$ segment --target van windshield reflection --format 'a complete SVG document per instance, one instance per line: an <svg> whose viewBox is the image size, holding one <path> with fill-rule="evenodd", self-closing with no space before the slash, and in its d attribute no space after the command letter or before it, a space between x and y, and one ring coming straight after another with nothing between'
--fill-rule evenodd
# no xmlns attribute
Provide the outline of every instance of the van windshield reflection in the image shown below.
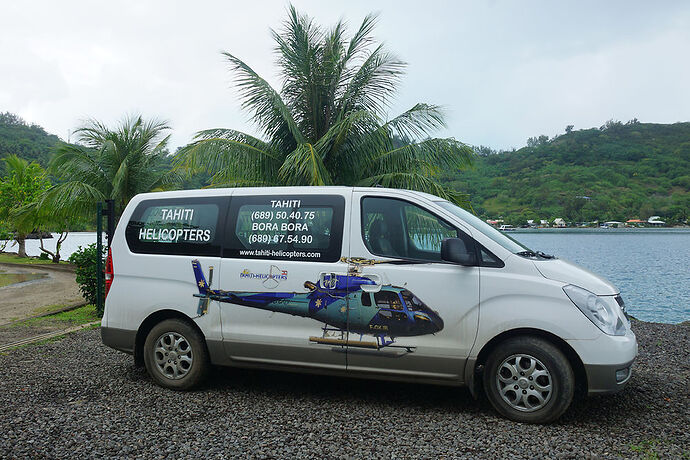
<svg viewBox="0 0 690 460"><path fill-rule="evenodd" d="M462 220L506 249L515 254L527 251L532 252L530 249L511 237L499 231L476 216L454 204L447 201L436 201L436 204L458 217Z"/></svg>

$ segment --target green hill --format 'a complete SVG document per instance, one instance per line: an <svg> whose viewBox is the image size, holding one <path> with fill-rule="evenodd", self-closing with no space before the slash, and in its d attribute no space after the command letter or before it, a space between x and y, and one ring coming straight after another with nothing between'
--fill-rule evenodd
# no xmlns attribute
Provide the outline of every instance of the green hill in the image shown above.
<svg viewBox="0 0 690 460"><path fill-rule="evenodd" d="M549 140L546 136L529 139L528 146L512 152L488 153L486 147L479 150L480 155L473 170L444 175L444 180L459 190L469 193L476 213L487 217L501 217L514 224L522 224L528 219L551 219L559 217L574 221L645 219L652 215L659 215L671 221L687 220L690 206L690 123L660 124L640 123L634 120L625 124L610 121L600 128L572 131Z"/></svg>
<svg viewBox="0 0 690 460"><path fill-rule="evenodd" d="M15 154L29 161L36 161L40 164L45 167L50 159L54 147L60 139L56 136L48 133L40 126L33 124L28 124L23 120L10 112L0 113L0 158L13 154Z"/></svg>

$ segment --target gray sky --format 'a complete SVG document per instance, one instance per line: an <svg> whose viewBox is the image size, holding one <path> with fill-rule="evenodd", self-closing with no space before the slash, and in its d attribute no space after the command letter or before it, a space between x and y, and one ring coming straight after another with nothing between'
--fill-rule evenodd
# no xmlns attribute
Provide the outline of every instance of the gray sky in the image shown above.
<svg viewBox="0 0 690 460"><path fill-rule="evenodd" d="M381 13L375 35L410 66L390 111L392 117L421 101L446 106L449 128L441 134L472 144L501 148L522 147L529 136L562 134L566 125L574 124L577 129L599 126L610 118L665 123L690 120L690 1L548 2L522 1L349 1L341 2L294 0L296 7L326 27L343 17L353 32L367 13L374 11ZM4 2L0 13L0 111L11 111L63 138L89 116L111 124L131 112L168 119L173 128L172 147L186 144L198 129L226 127L255 132L239 105L228 69L219 52L226 50L238 56L279 88L269 28L279 28L286 15L286 1L219 1L211 2L139 1L99 2L65 1Z"/></svg>

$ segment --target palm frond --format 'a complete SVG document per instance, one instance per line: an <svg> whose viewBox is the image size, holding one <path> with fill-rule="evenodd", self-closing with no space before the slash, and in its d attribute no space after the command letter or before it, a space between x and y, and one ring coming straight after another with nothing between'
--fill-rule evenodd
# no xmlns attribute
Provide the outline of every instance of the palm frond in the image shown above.
<svg viewBox="0 0 690 460"><path fill-rule="evenodd" d="M379 153L371 158L371 169L378 172L388 171L393 172L401 172L413 170L420 168L428 173L433 173L437 171L451 169L462 169L472 164L474 153L470 147L452 138L435 138L413 143L409 143L385 152Z"/></svg>
<svg viewBox="0 0 690 460"><path fill-rule="evenodd" d="M338 105L340 118L351 110L368 110L380 115L383 114L389 100L396 90L404 71L406 64L391 53L384 51L383 45L380 45L371 52L347 84L346 89Z"/></svg>
<svg viewBox="0 0 690 460"><path fill-rule="evenodd" d="M274 151L270 145L258 139L239 131L223 129L212 129L197 133L194 142L186 146L175 155L174 163L177 169L182 169L188 172L198 172L203 171L213 174L223 171L224 180L230 177L235 179L262 180L268 177L276 177L279 166L282 162L282 158Z"/></svg>
<svg viewBox="0 0 690 460"><path fill-rule="evenodd" d="M312 144L301 144L292 152L287 157L285 161L279 169L278 176L282 183L289 185L304 185L321 186L330 184L330 175L319 153Z"/></svg>
<svg viewBox="0 0 690 460"><path fill-rule="evenodd" d="M396 188L419 191L431 194L450 201L463 207L469 207L469 195L463 194L453 190L446 188L441 184L429 177L415 172L396 172L394 173L386 173L373 176L363 179L356 185L363 186L381 186L391 188Z"/></svg>
<svg viewBox="0 0 690 460"><path fill-rule="evenodd" d="M80 181L71 181L56 185L48 189L36 202L38 207L71 218L94 218L96 207L96 203L108 199L109 197L96 188L90 185Z"/></svg>
<svg viewBox="0 0 690 460"><path fill-rule="evenodd" d="M441 106L419 103L410 109L385 123L381 128L389 130L392 134L404 139L419 139L428 137L430 133L439 129L446 127L445 120L445 115Z"/></svg>
<svg viewBox="0 0 690 460"><path fill-rule="evenodd" d="M241 60L230 53L224 52L223 54L231 64L231 70L237 74L236 82L243 100L242 107L253 112L253 120L264 132L270 138L282 148L290 148L299 143L303 142L304 138L290 112L278 93L250 67Z"/></svg>

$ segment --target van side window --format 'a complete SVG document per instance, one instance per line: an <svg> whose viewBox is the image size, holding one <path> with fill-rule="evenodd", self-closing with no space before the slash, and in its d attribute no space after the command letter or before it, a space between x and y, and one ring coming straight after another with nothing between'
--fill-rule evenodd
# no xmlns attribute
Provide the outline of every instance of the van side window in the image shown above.
<svg viewBox="0 0 690 460"><path fill-rule="evenodd" d="M131 251L135 253L204 256L220 256L222 230L218 223L223 222L229 199L222 197L208 197L206 198L171 198L142 201L135 209L125 231L127 243Z"/></svg>
<svg viewBox="0 0 690 460"><path fill-rule="evenodd" d="M440 251L443 238L464 238L468 244L472 244L472 239L445 221L422 208L411 203L399 199L376 197L364 197L361 204L362 215L362 236L365 245L371 254L387 257L417 259L435 261L441 261Z"/></svg>
<svg viewBox="0 0 690 460"><path fill-rule="evenodd" d="M274 195L259 195L257 196L234 196L231 200L228 222L228 229L223 257L230 258L284 260L334 262L340 259L341 255L345 199L341 196L333 195L298 195L294 196Z"/></svg>
<svg viewBox="0 0 690 460"><path fill-rule="evenodd" d="M480 259L480 263L482 267L501 268L505 266L504 262L488 250L482 246L479 247Z"/></svg>

